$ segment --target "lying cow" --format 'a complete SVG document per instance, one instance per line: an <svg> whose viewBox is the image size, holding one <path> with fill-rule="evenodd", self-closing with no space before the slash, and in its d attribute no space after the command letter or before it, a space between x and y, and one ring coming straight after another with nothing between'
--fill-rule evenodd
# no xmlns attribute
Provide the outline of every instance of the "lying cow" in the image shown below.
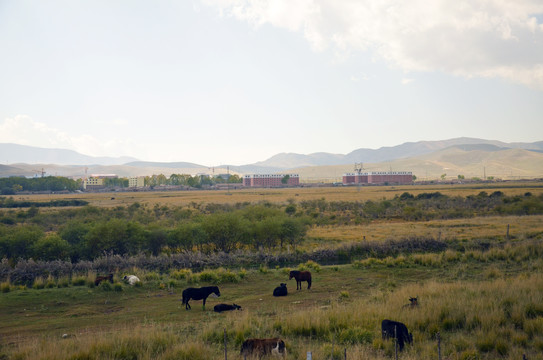
<svg viewBox="0 0 543 360"><path fill-rule="evenodd" d="M287 288L285 283L281 283L280 286L275 288L273 292L273 296L279 297L280 296L287 296L288 293Z"/></svg>
<svg viewBox="0 0 543 360"><path fill-rule="evenodd" d="M284 341L279 338L259 339L252 338L254 339L248 339L243 342L240 352L242 356L257 356L259 357L269 355L281 356L286 359L286 350Z"/></svg>
<svg viewBox="0 0 543 360"><path fill-rule="evenodd" d="M220 313L224 311L241 310L241 306L240 306L236 304L229 305L227 304L219 304L214 306L214 311Z"/></svg>
<svg viewBox="0 0 543 360"><path fill-rule="evenodd" d="M408 332L406 325L400 322L384 319L381 324L382 332L382 339L396 338L398 342L400 351L402 351L404 347L405 342L412 344L413 342L412 334Z"/></svg>
<svg viewBox="0 0 543 360"><path fill-rule="evenodd" d="M123 277L123 280L128 283L128 284L133 286L137 283L141 281L140 280L137 276L133 275L128 275Z"/></svg>
<svg viewBox="0 0 543 360"><path fill-rule="evenodd" d="M94 283L96 285L94 286L98 286L102 281L108 281L111 283L113 283L113 274L109 274L105 276L97 276Z"/></svg>

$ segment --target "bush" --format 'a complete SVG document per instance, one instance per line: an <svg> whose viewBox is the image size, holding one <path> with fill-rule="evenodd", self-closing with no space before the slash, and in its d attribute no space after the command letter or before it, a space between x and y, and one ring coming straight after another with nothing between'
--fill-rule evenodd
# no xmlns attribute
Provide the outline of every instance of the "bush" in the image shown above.
<svg viewBox="0 0 543 360"><path fill-rule="evenodd" d="M219 277L216 272L215 272L211 270L205 270L199 274L199 280L202 282L207 282L216 284L219 280Z"/></svg>
<svg viewBox="0 0 543 360"><path fill-rule="evenodd" d="M9 283L7 282L3 282L5 283L0 284L0 290L2 293L6 293L10 291L11 289L11 287Z"/></svg>
<svg viewBox="0 0 543 360"><path fill-rule="evenodd" d="M170 277L171 277L177 280L188 280L192 278L192 271L189 269L178 269L180 270L175 270L170 273Z"/></svg>
<svg viewBox="0 0 543 360"><path fill-rule="evenodd" d="M114 283L113 286L114 291L118 292L122 292L123 291L123 287L121 283L117 282L118 283Z"/></svg>
<svg viewBox="0 0 543 360"><path fill-rule="evenodd" d="M102 290L107 291L111 291L112 289L112 285L111 283L107 281L104 281L99 285ZM93 284L94 286L94 283Z"/></svg>
<svg viewBox="0 0 543 360"><path fill-rule="evenodd" d="M72 279L72 285L75 286L84 286L86 283L86 278L84 277L77 277Z"/></svg>

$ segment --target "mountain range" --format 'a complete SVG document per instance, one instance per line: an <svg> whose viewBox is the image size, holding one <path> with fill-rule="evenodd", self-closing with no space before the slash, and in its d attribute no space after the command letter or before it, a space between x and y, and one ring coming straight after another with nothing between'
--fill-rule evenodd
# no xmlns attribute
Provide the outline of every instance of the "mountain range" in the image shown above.
<svg viewBox="0 0 543 360"><path fill-rule="evenodd" d="M543 141L528 143L507 143L498 141L464 137L439 141L406 142L400 145L375 149L359 148L347 154L315 153L310 154L280 153L266 160L251 164L238 166L230 165L209 166L187 162L148 162L129 157L94 157L63 149L49 149L13 144L0 144L0 160L7 165L0 165L0 177L50 175L78 177L99 173L112 173L122 176L131 176L161 174L168 176L173 173L193 174L202 173L211 175L229 172L238 174L291 172L300 174L301 181L340 181L342 173L353 171L354 163L363 163L365 170L380 171L411 171L419 178L435 178L447 174L455 177L460 174L469 177L477 177L492 176L502 178L524 177L528 178L543 177Z"/></svg>

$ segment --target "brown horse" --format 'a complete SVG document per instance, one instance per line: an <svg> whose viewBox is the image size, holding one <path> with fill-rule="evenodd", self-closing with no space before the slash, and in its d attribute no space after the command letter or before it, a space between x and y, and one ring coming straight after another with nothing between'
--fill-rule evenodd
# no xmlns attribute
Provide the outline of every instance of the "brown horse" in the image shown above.
<svg viewBox="0 0 543 360"><path fill-rule="evenodd" d="M108 282L113 283L113 274L109 274L106 276L97 276L95 280L95 286L97 286L103 281L110 281Z"/></svg>
<svg viewBox="0 0 543 360"><path fill-rule="evenodd" d="M294 271L290 271L289 278L289 280L293 278L294 277L297 283L297 290L302 290L302 286L301 282L305 280L308 284L307 290L308 289L310 289L312 280L311 277L311 273L308 271L302 271L292 270Z"/></svg>

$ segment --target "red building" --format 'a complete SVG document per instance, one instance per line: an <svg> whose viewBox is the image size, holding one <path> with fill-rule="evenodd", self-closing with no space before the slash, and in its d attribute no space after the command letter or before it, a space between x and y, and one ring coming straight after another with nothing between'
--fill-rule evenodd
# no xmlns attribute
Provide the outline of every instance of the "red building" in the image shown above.
<svg viewBox="0 0 543 360"><path fill-rule="evenodd" d="M399 185L406 184L411 184L413 181L413 177L412 172L399 171L401 172L367 172L347 173L343 175L343 185L368 184L395 184Z"/></svg>
<svg viewBox="0 0 543 360"><path fill-rule="evenodd" d="M243 185L250 187L271 187L294 186L299 186L299 174L252 174L250 175L244 175L243 180ZM286 183L283 183L284 179L286 179Z"/></svg>

